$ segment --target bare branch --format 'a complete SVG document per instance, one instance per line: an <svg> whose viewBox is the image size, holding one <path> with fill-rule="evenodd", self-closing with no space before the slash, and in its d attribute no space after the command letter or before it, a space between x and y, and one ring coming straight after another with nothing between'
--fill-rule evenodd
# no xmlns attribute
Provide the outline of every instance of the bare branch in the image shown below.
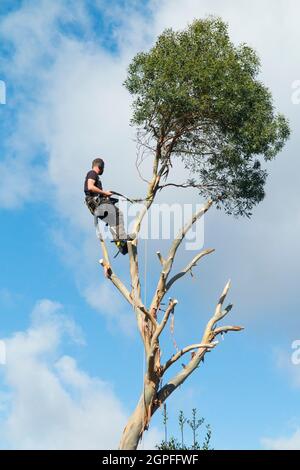
<svg viewBox="0 0 300 470"><path fill-rule="evenodd" d="M224 311L222 311L222 307L223 305L231 285L231 281L229 280L225 286L223 291L220 297L213 316L208 323L206 329L206 334L208 335L214 328L217 322L218 322L226 316L230 311L232 307L232 305L228 305Z"/></svg>
<svg viewBox="0 0 300 470"><path fill-rule="evenodd" d="M200 364L206 354L210 349L202 347L198 349L189 362L184 368L166 383L158 393L156 403L156 407L160 406L176 388L182 384L194 371ZM208 322L206 327L200 344L204 345L215 344L214 340L217 335L231 331L235 332L242 331L244 327L236 326L226 326L215 328L215 324L231 310L231 304L222 313L222 306L229 290L230 286L230 282L228 282L225 287L220 297L213 316ZM172 365L174 362L174 356L170 360ZM180 356L176 359L178 360Z"/></svg>
<svg viewBox="0 0 300 470"><path fill-rule="evenodd" d="M226 333L230 331L231 331L235 332L244 330L244 327L236 326L222 326L224 327L219 327L214 330L214 336L218 336L216 335Z"/></svg>
<svg viewBox="0 0 300 470"><path fill-rule="evenodd" d="M169 299L169 304L166 310L163 318L161 322L157 327L152 338L151 344L154 345L158 339L166 325L170 316L174 311L175 306L177 305L178 301L177 299Z"/></svg>
<svg viewBox="0 0 300 470"><path fill-rule="evenodd" d="M221 311L218 317L218 321L219 321L225 317L231 310L233 308L233 304L229 304L223 311Z"/></svg>
<svg viewBox="0 0 300 470"><path fill-rule="evenodd" d="M164 366L162 366L162 373L165 373L168 368L174 364L186 353L196 349L198 350L201 349L205 349L210 350L214 348L218 343L218 341L206 344L199 343L201 344L193 344L182 349L175 354L167 361L166 362Z"/></svg>
<svg viewBox="0 0 300 470"><path fill-rule="evenodd" d="M152 180L149 185L148 190L147 196L144 200L145 202L142 208L139 213L136 217L134 224L133 231L136 235L138 234L140 230L141 224L145 215L150 208L154 200L157 191L157 187L160 179L160 176L156 174L157 175L153 176Z"/></svg>
<svg viewBox="0 0 300 470"><path fill-rule="evenodd" d="M130 304L132 305L132 300L130 294L130 293L120 279L116 276L112 270L111 266L105 260L101 259L99 262L103 267L105 271L106 275L107 278L110 279L115 286Z"/></svg>
<svg viewBox="0 0 300 470"><path fill-rule="evenodd" d="M141 179L148 184L151 182L144 178L140 170L140 167L145 159L147 158L147 155L145 156L147 150L150 152L155 152L155 149L151 147L147 144L145 142L146 138L145 135L143 136L144 140L140 137L140 133L138 131L137 136L137 149L135 166ZM150 136L147 140L148 141L150 140Z"/></svg>
<svg viewBox="0 0 300 470"><path fill-rule="evenodd" d="M166 282L169 274L171 270L176 253L180 245L186 234L190 229L194 223L202 217L209 209L213 203L210 199L207 203L196 212L195 212L190 220L180 231L176 238L173 242L169 251L167 258L163 264L163 268L161 272L157 286L156 291L152 300L150 308L150 312L153 312L157 310L166 292Z"/></svg>
<svg viewBox="0 0 300 470"><path fill-rule="evenodd" d="M203 257L214 252L216 250L212 249L208 249L202 251L196 255L190 263L181 271L175 275L167 282L166 287L166 292L170 289L174 282L175 282L182 277L194 267L196 266L198 261Z"/></svg>
<svg viewBox="0 0 300 470"><path fill-rule="evenodd" d="M208 202L195 213L193 215L189 222L182 228L173 242L170 249L167 259L166 265L164 271L166 276L168 275L172 267L173 262L177 251L182 241L187 233L191 228L193 224L201 218L209 209L213 203L210 199Z"/></svg>
<svg viewBox="0 0 300 470"><path fill-rule="evenodd" d="M215 187L217 186L212 184L208 185L201 185L194 183L190 183L186 182L188 183L181 183L183 184L177 183L168 183L160 185L159 185L158 189L161 190L168 187L183 188L183 189L190 188L202 189L206 188Z"/></svg>
<svg viewBox="0 0 300 470"><path fill-rule="evenodd" d="M231 286L231 281L229 280L226 285L221 295L218 303L216 309L214 317L215 317L217 322L218 321L221 319L222 312L221 310L226 297Z"/></svg>
<svg viewBox="0 0 300 470"><path fill-rule="evenodd" d="M137 142L140 147L143 147L149 151L153 152L154 154L156 150L156 149L150 145L146 143L146 141L145 137L143 141L138 135ZM151 138L148 138L148 142L150 139Z"/></svg>
<svg viewBox="0 0 300 470"><path fill-rule="evenodd" d="M160 252L158 250L156 253L162 266L164 265L165 261Z"/></svg>
<svg viewBox="0 0 300 470"><path fill-rule="evenodd" d="M151 313L148 311L144 305L138 305L137 307L140 311L144 313L146 317L150 320L154 327L157 328L159 324L158 323Z"/></svg>
<svg viewBox="0 0 300 470"><path fill-rule="evenodd" d="M101 234L99 238L101 243L104 259L100 259L99 262L104 269L105 276L111 281L124 297L130 305L135 308L135 312L138 317L141 312L145 314L153 324L156 329L157 325L157 322L153 316L148 312L146 308L142 303L140 299L133 298L129 291L123 283L113 271L110 262L107 248L104 240ZM139 326L142 322L138 319Z"/></svg>
<svg viewBox="0 0 300 470"><path fill-rule="evenodd" d="M104 270L105 277L106 277L112 281L112 282L115 286L129 303L132 305L132 300L130 296L130 293L126 287L113 271L111 265L106 245L102 235L97 225L97 235L99 239L101 246L104 258L99 261L99 263L103 266Z"/></svg>

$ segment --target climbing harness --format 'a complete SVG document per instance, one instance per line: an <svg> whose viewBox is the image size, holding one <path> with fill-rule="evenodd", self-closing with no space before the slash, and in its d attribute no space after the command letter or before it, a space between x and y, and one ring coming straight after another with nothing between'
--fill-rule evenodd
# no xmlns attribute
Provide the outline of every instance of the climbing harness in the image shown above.
<svg viewBox="0 0 300 470"><path fill-rule="evenodd" d="M102 219L105 218L106 214L102 216L95 216L94 214L96 209L105 199L98 196L91 197L90 196L85 198L85 202L92 215L94 216L94 223L96 230L96 234L97 238L101 241L102 240L100 232L98 223L98 219ZM112 226L110 229L114 231L114 240L110 240L113 244L114 242L118 249L117 253L114 255L114 259L120 253L125 256L128 253L127 240L121 240L117 239L117 234ZM109 201L114 205L118 202L118 199L109 197ZM104 225L108 226L108 222Z"/></svg>
<svg viewBox="0 0 300 470"><path fill-rule="evenodd" d="M100 204L101 202L101 198L98 196L86 196L85 199L85 203L92 215L94 215L94 213L96 209Z"/></svg>
<svg viewBox="0 0 300 470"><path fill-rule="evenodd" d="M94 213L97 208L102 203L107 199L105 197L97 196L87 196L85 199L85 203L91 213L94 217L94 225L95 223L97 237L99 238L98 218L102 219L105 218L105 214L103 217L99 216L95 217ZM128 252L127 240L118 240L115 232L115 239L111 241L117 246L118 250L114 257L118 256L119 253L126 255ZM133 200L122 194L115 191L111 191L113 195L119 196L126 200L132 204L141 200ZM114 205L118 203L119 199L110 197L106 200ZM111 231L114 228L110 227ZM108 226L108 224L105 225Z"/></svg>

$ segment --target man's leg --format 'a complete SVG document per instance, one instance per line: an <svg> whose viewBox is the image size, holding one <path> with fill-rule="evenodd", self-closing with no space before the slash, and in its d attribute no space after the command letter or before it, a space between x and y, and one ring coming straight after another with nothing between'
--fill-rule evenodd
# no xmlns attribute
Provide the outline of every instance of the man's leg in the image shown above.
<svg viewBox="0 0 300 470"><path fill-rule="evenodd" d="M114 206L115 212L115 219L116 225L112 228L116 231L117 237L117 239L121 240L125 240L129 238L130 238L125 230L124 223L124 217L122 212L118 207Z"/></svg>
<svg viewBox="0 0 300 470"><path fill-rule="evenodd" d="M95 216L99 217L103 222L108 224L114 240L125 240L129 238L125 230L124 226L124 222L123 213L112 203L108 201L104 201L97 208L95 212Z"/></svg>

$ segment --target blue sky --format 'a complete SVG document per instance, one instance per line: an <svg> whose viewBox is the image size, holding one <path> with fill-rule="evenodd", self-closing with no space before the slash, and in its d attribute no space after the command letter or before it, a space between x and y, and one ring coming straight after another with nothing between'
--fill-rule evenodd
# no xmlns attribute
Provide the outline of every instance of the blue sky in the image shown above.
<svg viewBox="0 0 300 470"><path fill-rule="evenodd" d="M299 337L299 206L298 160L299 146L297 131L300 108L292 102L292 84L300 74L295 46L299 34L296 20L299 9L297 2L252 2L257 8L242 5L237 1L170 1L76 2L44 0L38 3L32 1L0 2L0 77L7 85L7 105L0 105L0 214L1 228L0 337L7 343L7 364L0 366L0 448L87 447L116 447L121 430L141 391L143 352L130 309L103 278L97 262L101 255L90 218L82 202L82 180L94 155L102 154L107 162L104 185L130 195L143 195L145 188L136 176L134 132L130 127L130 98L122 86L128 64L136 52L149 48L159 33L166 27L183 28L193 19L211 13L220 15L228 22L234 42L246 42L256 48L262 60L262 78L273 92L275 105L290 118L293 134L283 153L270 165L266 199L255 211L252 220L236 220L213 210L205 219L205 247L216 247L216 253L205 259L197 269L195 279L184 281L176 287L176 297L180 300L175 322L175 337L179 345L197 341L221 291L229 277L233 283L229 300L235 303L230 322L246 326L244 333L228 335L206 359L205 363L169 401L170 431L176 432L176 416L181 408L188 416L194 406L213 428L212 445L217 448L300 448L299 367L291 365L291 343ZM167 242L148 241L148 273L147 294L151 293L158 270L157 261L153 256L159 245L164 252ZM143 445L150 447L162 437L162 416L157 413ZM114 261L118 273L126 279L127 259L119 257ZM182 202L197 202L194 194L181 194ZM181 251L178 266L191 258L191 253ZM173 351L170 333L166 331L165 350ZM173 203L177 196L171 191L165 197ZM141 262L144 267L144 245L141 241ZM46 422L49 430L48 437L42 434Z"/></svg>

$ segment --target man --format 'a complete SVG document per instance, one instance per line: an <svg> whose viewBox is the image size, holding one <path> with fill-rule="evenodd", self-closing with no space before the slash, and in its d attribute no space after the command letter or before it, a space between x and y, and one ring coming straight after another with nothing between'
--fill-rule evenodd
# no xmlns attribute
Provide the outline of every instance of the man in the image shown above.
<svg viewBox="0 0 300 470"><path fill-rule="evenodd" d="M114 194L110 191L104 191L102 185L99 175L102 175L104 171L104 161L100 158L95 158L92 163L92 170L89 171L86 176L84 186L84 190L86 198L86 204L95 218L99 218L108 225L115 241L123 241L133 239L126 234L124 227L123 214L115 205L118 200L110 197Z"/></svg>

